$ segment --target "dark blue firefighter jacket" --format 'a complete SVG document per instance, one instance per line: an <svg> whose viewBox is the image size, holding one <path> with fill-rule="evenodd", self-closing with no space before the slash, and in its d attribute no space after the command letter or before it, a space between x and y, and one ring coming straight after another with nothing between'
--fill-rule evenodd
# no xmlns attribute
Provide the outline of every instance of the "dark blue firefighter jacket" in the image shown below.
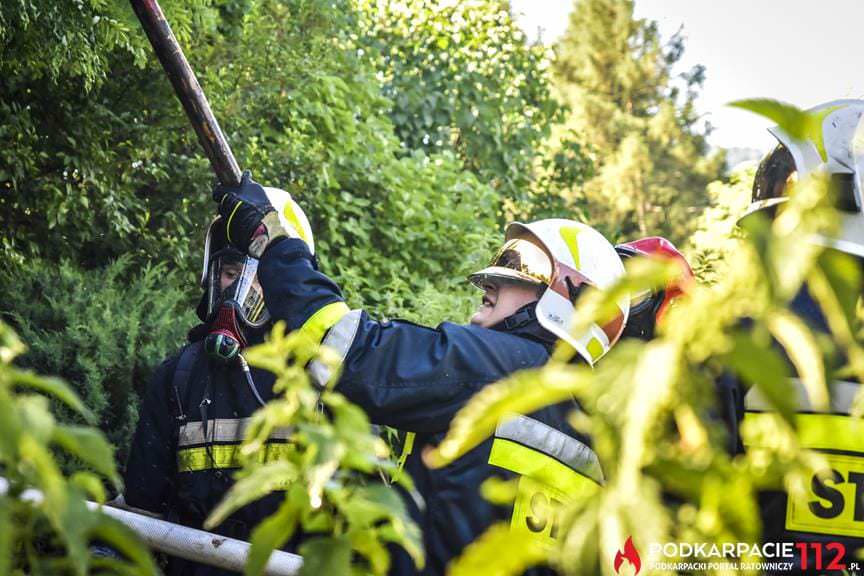
<svg viewBox="0 0 864 576"><path fill-rule="evenodd" d="M550 513L552 501L567 493L584 489L583 483L596 488L603 476L589 440L575 432L566 422L566 415L577 407L574 403L555 405L500 425L495 435L444 469L430 470L419 459L424 447L438 445L457 411L483 387L517 371L542 366L548 359L553 337L536 323L532 307L522 310L492 329L444 323L434 329L403 321L376 321L363 311L347 312L340 290L333 281L317 270L315 262L302 240L286 239L271 246L262 257L258 273L273 320L284 320L291 330L302 328L322 316L322 310L344 308L323 342L343 347L344 362L336 390L365 409L374 423L417 434L406 467L424 500L425 508L407 501L423 531L428 564L423 574L443 574L449 561L497 520L512 524L510 528L546 539L555 537L554 517ZM490 505L479 493L480 483L493 476L505 478L520 477L516 508ZM397 558L393 570L401 574L414 573L409 561Z"/></svg>

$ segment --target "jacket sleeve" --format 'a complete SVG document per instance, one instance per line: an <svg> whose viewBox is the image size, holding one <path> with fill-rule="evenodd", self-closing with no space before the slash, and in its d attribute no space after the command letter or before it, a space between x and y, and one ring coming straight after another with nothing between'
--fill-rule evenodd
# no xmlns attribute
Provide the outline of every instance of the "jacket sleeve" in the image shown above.
<svg viewBox="0 0 864 576"><path fill-rule="evenodd" d="M477 390L517 370L541 365L548 359L548 352L542 344L523 338L474 326L462 326L445 323L434 329L403 321L378 322L362 311L349 312L336 285L316 269L311 256L302 241L290 239L271 247L263 256L259 272L268 308L275 319L285 320L291 330L308 328L324 337L324 343L336 348L344 359L337 390L365 409L374 423L393 426L403 430L429 434L445 430L453 416ZM339 312L329 316L325 312L339 306Z"/></svg>
<svg viewBox="0 0 864 576"><path fill-rule="evenodd" d="M126 503L131 506L161 514L169 514L176 475L176 450L173 429L174 424L169 396L172 376L176 360L170 360L163 363L156 371L146 392L139 411L139 418L126 466L124 477Z"/></svg>

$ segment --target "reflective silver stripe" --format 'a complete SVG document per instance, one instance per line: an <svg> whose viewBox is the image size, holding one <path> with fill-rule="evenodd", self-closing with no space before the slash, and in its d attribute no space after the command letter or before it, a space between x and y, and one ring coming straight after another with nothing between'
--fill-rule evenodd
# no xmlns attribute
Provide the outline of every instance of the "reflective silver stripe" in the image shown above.
<svg viewBox="0 0 864 576"><path fill-rule="evenodd" d="M322 343L337 353L341 362L343 362L354 340L359 326L361 315L361 310L352 310L344 315L338 322L331 327ZM309 364L308 371L313 383L322 388L329 382L331 375L329 367L316 359Z"/></svg>
<svg viewBox="0 0 864 576"><path fill-rule="evenodd" d="M513 441L538 451L557 460L577 472L599 483L603 483L604 477L597 455L590 447L578 440L538 420L522 415L507 416L496 428L495 437Z"/></svg>
<svg viewBox="0 0 864 576"><path fill-rule="evenodd" d="M828 383L830 402L830 413L841 414L850 414L855 397L860 387L859 383L839 380ZM757 388L753 387L747 393L745 397L745 410L750 411L764 412L773 411L773 407ZM795 390L797 410L799 412L817 412L812 405L804 385L799 378L790 378Z"/></svg>
<svg viewBox="0 0 864 576"><path fill-rule="evenodd" d="M205 438L203 422L191 422L181 426L179 432L178 447L199 445L208 442L242 442L251 418L242 419L213 419L208 422L208 438ZM293 432L293 428L285 427L277 427L272 430L269 438L287 440Z"/></svg>

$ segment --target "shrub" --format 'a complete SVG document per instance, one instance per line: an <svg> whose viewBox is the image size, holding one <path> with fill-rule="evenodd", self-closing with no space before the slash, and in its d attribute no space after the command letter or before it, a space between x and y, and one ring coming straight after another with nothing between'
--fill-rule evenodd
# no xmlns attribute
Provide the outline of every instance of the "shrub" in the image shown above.
<svg viewBox="0 0 864 576"><path fill-rule="evenodd" d="M186 331L194 324L189 291L182 289L180 276L161 265L137 269L131 258L121 258L101 269L84 270L65 260L56 266L37 260L0 274L0 287L5 295L2 313L31 344L28 352L19 359L19 364L63 377L81 397L113 444L119 448L122 462L137 419L138 397L158 362L181 345Z"/></svg>

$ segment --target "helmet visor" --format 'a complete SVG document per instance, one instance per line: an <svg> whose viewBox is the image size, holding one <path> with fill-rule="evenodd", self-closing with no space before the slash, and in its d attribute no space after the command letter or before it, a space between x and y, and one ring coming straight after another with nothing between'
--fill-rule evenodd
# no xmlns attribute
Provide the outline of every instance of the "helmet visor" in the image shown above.
<svg viewBox="0 0 864 576"><path fill-rule="evenodd" d="M785 145L781 144L774 148L760 163L754 178L751 202L767 205L787 195L787 188L790 181L794 181L797 176L797 172L794 160L791 153Z"/></svg>
<svg viewBox="0 0 864 576"><path fill-rule="evenodd" d="M213 254L208 265L207 285L208 299L208 318L212 316L222 305L228 304L234 307L241 321L249 327L259 327L268 321L270 317L264 302L263 292L257 278L258 260L244 255L228 247Z"/></svg>
<svg viewBox="0 0 864 576"><path fill-rule="evenodd" d="M755 176L752 193L752 203L748 213L761 208L769 208L782 202L789 195L789 185L797 180L798 174L793 156L785 145L780 144L760 162ZM862 204L861 193L853 173L839 172L832 172L830 176L830 191L834 207L838 210L844 212L858 213L862 211Z"/></svg>
<svg viewBox="0 0 864 576"><path fill-rule="evenodd" d="M488 279L499 279L549 285L552 281L553 271L552 262L544 250L535 244L525 239L518 238L507 241L496 254L487 267L469 276L470 281L478 286Z"/></svg>

